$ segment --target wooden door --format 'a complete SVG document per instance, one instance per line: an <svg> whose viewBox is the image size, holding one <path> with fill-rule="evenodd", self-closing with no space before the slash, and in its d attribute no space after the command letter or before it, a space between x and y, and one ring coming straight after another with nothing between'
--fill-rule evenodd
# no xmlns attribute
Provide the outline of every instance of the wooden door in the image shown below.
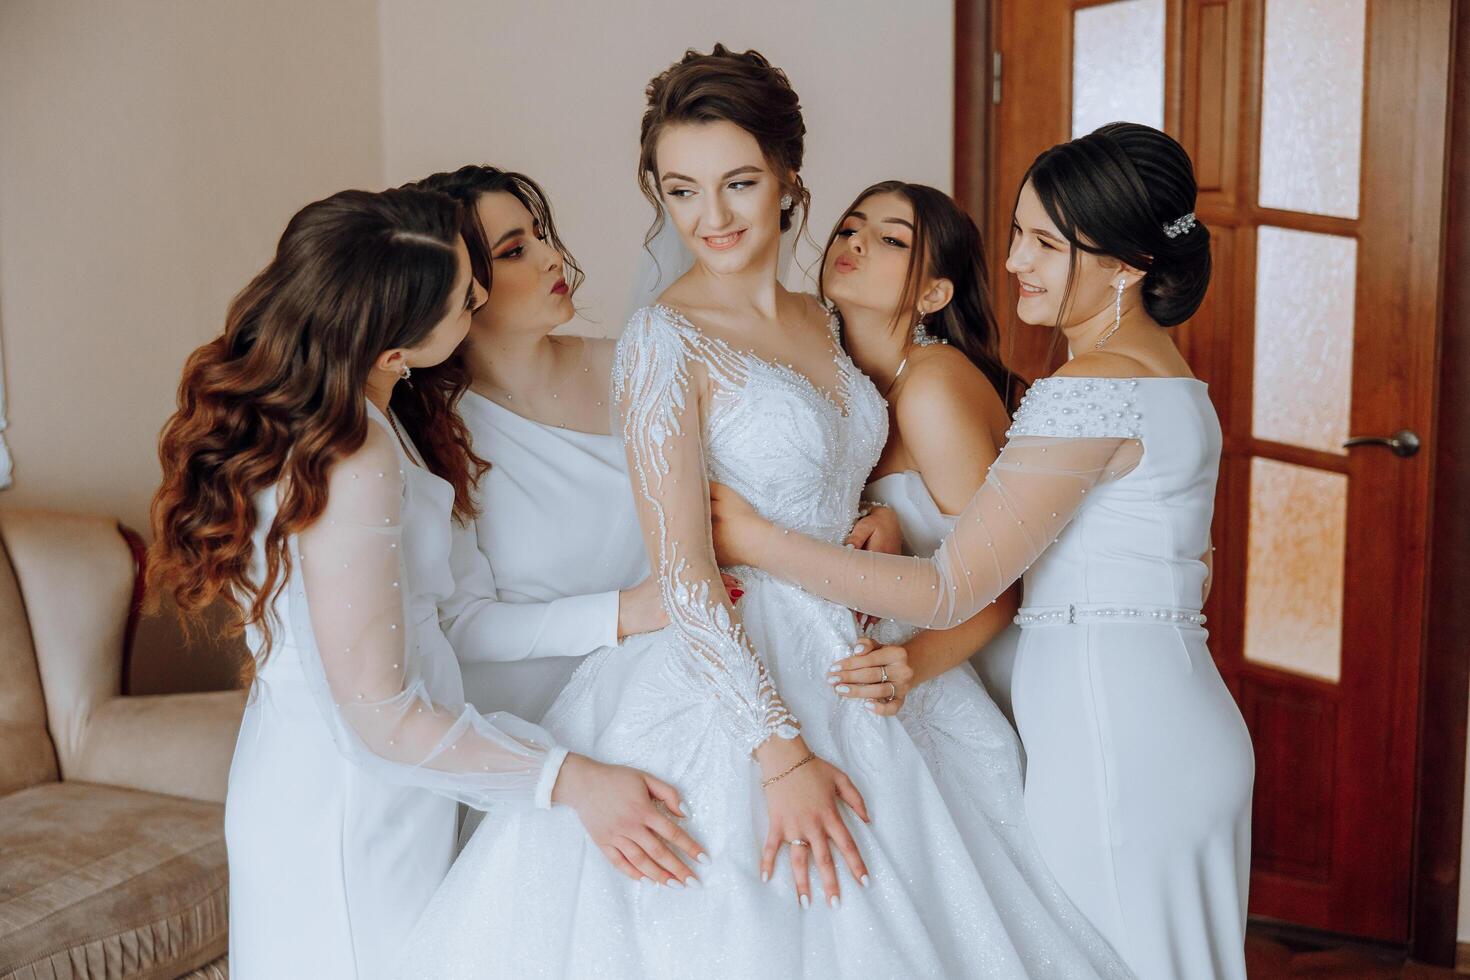
<svg viewBox="0 0 1470 980"><path fill-rule="evenodd" d="M1226 436L1215 519L1216 573L1208 606L1212 652L1252 731L1257 759L1251 913L1351 935L1403 943L1408 934L1423 633L1429 486L1434 398L1450 0L995 0L990 9L994 64L989 193L984 209L999 303L1014 305L1014 286L1003 270L1013 200L1023 173L1042 149L1117 117L1161 125L1191 151L1201 189L1197 212L1213 236L1214 280L1204 308L1176 337L1198 376L1207 381ZM1051 331L1019 324L1005 314L1005 349L1023 375L1045 375L1061 360Z"/></svg>

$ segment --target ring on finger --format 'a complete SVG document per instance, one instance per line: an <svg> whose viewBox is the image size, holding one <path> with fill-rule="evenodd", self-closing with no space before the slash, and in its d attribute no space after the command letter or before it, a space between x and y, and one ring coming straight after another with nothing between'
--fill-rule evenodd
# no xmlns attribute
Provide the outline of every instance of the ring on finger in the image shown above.
<svg viewBox="0 0 1470 980"><path fill-rule="evenodd" d="M885 703L891 702L896 699L896 686L892 681L887 682L890 689L890 695L884 699Z"/></svg>
<svg viewBox="0 0 1470 980"><path fill-rule="evenodd" d="M793 839L786 842L789 846L796 847L796 846L811 847L808 841L801 839Z"/></svg>
<svg viewBox="0 0 1470 980"><path fill-rule="evenodd" d="M880 683L888 683L889 679L886 668L886 665L880 665L881 674Z"/></svg>

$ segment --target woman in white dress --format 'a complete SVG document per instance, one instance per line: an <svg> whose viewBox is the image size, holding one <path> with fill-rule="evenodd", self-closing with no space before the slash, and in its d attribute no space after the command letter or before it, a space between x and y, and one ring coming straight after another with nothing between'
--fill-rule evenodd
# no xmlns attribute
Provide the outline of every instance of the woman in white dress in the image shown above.
<svg viewBox="0 0 1470 980"><path fill-rule="evenodd" d="M473 495L479 513L470 529L457 533L454 553L457 591L441 609L443 624L464 668L466 697L482 711L504 710L539 720L584 656L627 636L667 625L655 580L651 580L619 438L611 434L610 385L614 341L551 333L574 317L573 298L583 273L558 235L547 197L530 177L488 166L471 165L420 180L415 186L448 194L464 207L464 234L477 280L491 285L486 303L477 310L460 356L471 383L456 405L478 456L490 462Z"/></svg>
<svg viewBox="0 0 1470 980"><path fill-rule="evenodd" d="M680 808L672 788L638 772L573 756L543 729L506 714L483 716L463 703L458 663L438 624L437 604L454 592L449 562L451 515L467 513L473 458L452 414L452 391L436 385L398 386L413 368L438 364L458 346L484 293L471 274L455 201L437 193L401 189L377 194L349 190L307 206L290 221L271 262L232 303L224 333L192 354L159 447L165 480L154 501L150 583L173 594L184 613L196 615L216 597L232 606L254 656L255 677L231 768L225 816L231 891L231 975L242 979L379 977L448 867L455 842L456 802L548 808L554 801L573 807L598 847L623 864L666 849L655 832L697 856L701 849L664 815ZM409 437L409 419L426 435L418 449Z"/></svg>
<svg viewBox="0 0 1470 980"><path fill-rule="evenodd" d="M491 812L430 904L405 951L401 975L428 977L1126 976L1126 969L1049 876L1024 820L1016 737L972 676L945 675L969 687L932 738L917 738L900 724L833 694L823 678L833 659L857 640L852 612L752 569L737 571L746 592L737 605L723 590L709 536L707 482L713 477L755 497L764 512L840 546L856 516L864 481L886 441L886 411L877 391L842 351L825 311L812 299L783 291L776 277L779 236L807 195L798 177L804 132L799 105L784 76L756 53L733 54L718 46L711 55L693 53L651 83L642 136L645 190L667 213L696 262L657 305L635 313L618 345L615 386L642 527L672 624L587 658L543 721L570 748L625 762L664 767L689 799L688 825L711 849L698 889L636 888L592 860L573 823L560 813ZM825 900L813 901L808 869L815 862Z"/></svg>
<svg viewBox="0 0 1470 980"><path fill-rule="evenodd" d="M1010 394L1021 386L1001 360L981 237L973 221L947 195L929 186L885 180L862 191L837 224L823 252L821 294L841 315L844 347L888 401L889 437L863 496L870 504L887 506L895 513L910 553L928 557L953 526L953 517L980 487L1008 428ZM837 663L828 679L841 696L863 699L878 714L899 714L912 690L922 700L925 682L969 661L978 670L994 700L1009 717L1009 673L1020 631L1011 621L1018 605L1019 585L953 630L916 631L887 620L872 626L862 653ZM877 669L877 683L867 683Z"/></svg>
<svg viewBox="0 0 1470 980"><path fill-rule="evenodd" d="M847 551L779 526L727 494L718 500L714 524L721 551L834 601L917 625L944 628L976 613L1026 572L1023 632L1012 688L1016 718L1028 757L1025 807L1048 864L1081 909L1143 978L1242 978L1253 760L1248 731L1210 656L1200 611L1208 587L1211 519L1220 449L1220 429L1204 385L1193 378L1165 329L1189 318L1202 300L1210 276L1208 232L1194 218L1195 186L1191 161L1176 141L1149 127L1119 123L1049 150L1033 163L1016 203L1008 268L1019 280L1018 316L1028 323L1059 325L1074 356L1068 364L1027 392L1000 456L932 560Z"/></svg>

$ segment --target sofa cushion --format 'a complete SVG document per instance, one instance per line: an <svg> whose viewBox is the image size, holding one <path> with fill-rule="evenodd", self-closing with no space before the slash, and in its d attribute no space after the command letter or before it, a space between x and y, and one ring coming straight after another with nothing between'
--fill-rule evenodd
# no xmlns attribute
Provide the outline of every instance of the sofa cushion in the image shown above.
<svg viewBox="0 0 1470 980"><path fill-rule="evenodd" d="M0 980L70 980L74 978L175 978L221 957L227 949L227 873L221 805L86 783L64 782L37 786L0 798L0 969Z"/></svg>
<svg viewBox="0 0 1470 980"><path fill-rule="evenodd" d="M54 747L47 729L47 715L28 618L15 575L7 554L0 547L0 795L58 779L58 764Z"/></svg>

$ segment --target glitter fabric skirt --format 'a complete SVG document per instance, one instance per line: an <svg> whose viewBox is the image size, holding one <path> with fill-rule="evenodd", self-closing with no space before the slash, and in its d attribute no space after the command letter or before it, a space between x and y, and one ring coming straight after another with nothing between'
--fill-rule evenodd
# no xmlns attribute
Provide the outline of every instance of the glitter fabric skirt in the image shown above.
<svg viewBox="0 0 1470 980"><path fill-rule="evenodd" d="M1064 895L1038 852L1025 818L1017 736L966 665L915 689L898 718L879 718L855 700L836 697L825 678L829 665L857 640L851 612L744 568L741 619L812 750L847 773L865 797L872 823L846 816L870 873L869 886L860 886L838 858L842 903L828 908L814 870L811 908L799 907L784 848L771 882L760 881L759 860L767 823L759 770L728 732L717 700L687 668L689 652L670 628L589 657L546 716L543 725L575 753L648 771L679 788L688 831L709 850L711 864L694 866L701 885L681 890L636 883L609 865L569 808L492 810L467 845L420 920L393 974L405 978L522 978L987 977L1030 978L1125 977L1131 975L1109 945Z"/></svg>

